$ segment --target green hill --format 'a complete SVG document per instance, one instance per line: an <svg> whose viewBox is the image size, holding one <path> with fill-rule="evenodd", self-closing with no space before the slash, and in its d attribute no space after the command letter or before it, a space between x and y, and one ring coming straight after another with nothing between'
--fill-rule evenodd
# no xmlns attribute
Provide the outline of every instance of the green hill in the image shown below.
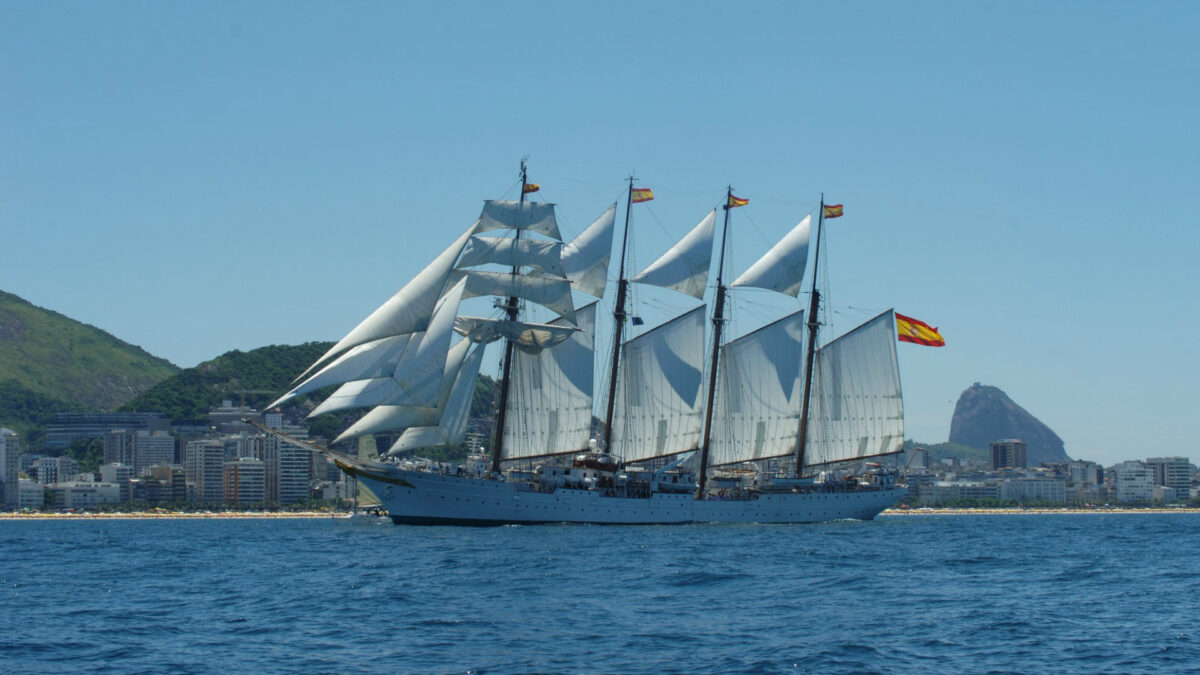
<svg viewBox="0 0 1200 675"><path fill-rule="evenodd" d="M115 409L178 371L176 366L93 326L79 322L53 311L38 307L13 294L0 291L0 425L24 432L42 424L57 411L69 409L107 411Z"/></svg>
<svg viewBox="0 0 1200 675"><path fill-rule="evenodd" d="M207 412L226 399L261 410L285 391L295 378L332 346L333 342L313 342L296 346L273 345L246 352L232 351L192 368L181 371L126 404L121 410L161 412L177 422L205 419ZM489 376L480 375L472 405L473 431L490 432L491 411L495 404L496 384ZM320 416L309 421L308 428L311 435L329 439L364 414L365 409L353 409ZM299 398L283 406L287 414L301 419L335 388L330 387Z"/></svg>
<svg viewBox="0 0 1200 675"><path fill-rule="evenodd" d="M299 346L273 345L244 352L235 350L177 373L125 404L121 410L161 412L176 421L204 419L209 410L220 405L223 400L231 400L261 409L285 391L294 378L332 347L333 342L311 342Z"/></svg>

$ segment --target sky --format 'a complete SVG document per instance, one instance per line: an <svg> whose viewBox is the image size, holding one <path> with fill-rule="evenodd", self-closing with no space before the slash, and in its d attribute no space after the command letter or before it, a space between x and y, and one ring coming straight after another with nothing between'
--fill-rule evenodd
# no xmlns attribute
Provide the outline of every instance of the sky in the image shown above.
<svg viewBox="0 0 1200 675"><path fill-rule="evenodd" d="M646 265L720 202L728 185L751 203L733 213L730 267L740 272L825 198L846 208L825 230L830 336L890 307L939 327L948 344L941 349L899 344L908 438L945 442L956 399L974 381L999 387L1064 438L1068 455L1106 463L1166 454L1200 460L1191 423L1197 412L1198 205L1192 191L1200 178L1200 53L1193 42L1200 6L1184 2L757 2L453 3L311 2L97 3L6 1L0 12L0 289L107 331L185 368L232 350L341 338L475 220L482 199L513 197L522 156L545 200L556 202L565 236L576 234L622 195L631 173L657 197L634 215L632 263ZM735 331L747 329L778 301L751 293L734 302ZM653 296L662 311L688 308L687 299Z"/></svg>

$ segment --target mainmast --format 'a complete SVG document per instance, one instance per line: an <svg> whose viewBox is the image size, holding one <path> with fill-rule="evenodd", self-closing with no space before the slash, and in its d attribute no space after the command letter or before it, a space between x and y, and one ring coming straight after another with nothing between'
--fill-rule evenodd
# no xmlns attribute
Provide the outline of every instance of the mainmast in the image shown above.
<svg viewBox="0 0 1200 675"><path fill-rule="evenodd" d="M817 333L819 325L818 316L820 296L817 286L819 263L821 229L825 209L822 194L820 203L815 255L814 260L812 290L807 324L809 331L807 348L803 402L796 460L796 477L802 476L809 422L809 414L812 382Z"/></svg>
<svg viewBox="0 0 1200 675"><path fill-rule="evenodd" d="M710 365L710 373L705 417L703 442L701 446L701 452L696 499L702 499L705 488L711 441L712 422L715 400L718 361L724 317L723 318L726 289L723 283L723 272L726 241L731 209L734 205L734 198L732 194L732 185L727 188L727 196L724 206L725 213L721 244L719 251L719 260L714 311L712 320L714 328L713 343Z"/></svg>
<svg viewBox="0 0 1200 675"><path fill-rule="evenodd" d="M614 418L616 390L619 372L619 361L623 331L626 315L625 309L628 285L628 281L625 276L625 261L630 222L634 178L631 174L629 178L626 215L621 250L616 305L613 313L614 321L614 335L613 340L609 392L605 420L603 450L611 454L612 427Z"/></svg>
<svg viewBox="0 0 1200 675"><path fill-rule="evenodd" d="M510 388L510 377L512 361L514 356L514 342L506 337L505 344L505 353L502 370L500 396L493 448L491 469L493 473L499 473L501 469L501 461L505 426ZM526 162L523 158L520 165L521 177L521 189L516 217L518 225L520 216L523 210L527 183ZM505 310L509 321L517 321L519 302L517 296L510 296L505 305ZM514 265L511 272L515 286L516 277L520 274L519 266ZM515 238L519 240L521 231L518 226L515 230Z"/></svg>

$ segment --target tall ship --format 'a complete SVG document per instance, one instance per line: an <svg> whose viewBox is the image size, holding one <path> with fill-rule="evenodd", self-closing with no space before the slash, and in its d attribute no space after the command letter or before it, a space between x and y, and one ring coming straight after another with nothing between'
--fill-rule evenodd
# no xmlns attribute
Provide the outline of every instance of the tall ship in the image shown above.
<svg viewBox="0 0 1200 675"><path fill-rule="evenodd" d="M327 447L311 446L371 491L395 523L485 525L533 523L658 524L721 522L803 523L842 519L870 519L898 501L907 491L877 459L897 454L903 449L903 411L893 310L886 311L821 346L818 341L820 300L817 278L823 220L841 215L841 207L824 205L808 216L730 283L726 268L730 213L749 202L727 189L722 203L665 253L636 274L627 275L626 258L634 206L655 197L630 177L614 283L609 281L618 203L571 241L563 242L552 203L533 201L539 186L530 183L522 161L518 199L486 201L476 221L415 277L306 370L271 407L337 385L310 415L356 408L367 410ZM422 449L463 445L487 344L502 357L491 446L458 464L419 458ZM725 337L729 299L745 287L800 297L811 250L813 258L809 304L733 340ZM632 283L660 287L693 299L697 306L629 339L626 330L642 322L629 309ZM578 296L601 297L612 286L612 347L596 367L597 300L577 304ZM385 434L395 441L375 460L334 449L358 438ZM489 317L464 313L476 297L493 298Z"/></svg>

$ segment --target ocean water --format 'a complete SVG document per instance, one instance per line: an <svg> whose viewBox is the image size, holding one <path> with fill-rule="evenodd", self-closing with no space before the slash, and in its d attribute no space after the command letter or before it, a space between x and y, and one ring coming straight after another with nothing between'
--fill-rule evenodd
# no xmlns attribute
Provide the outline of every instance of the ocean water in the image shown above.
<svg viewBox="0 0 1200 675"><path fill-rule="evenodd" d="M1152 673L1197 672L1200 663L1200 514L1066 514L881 517L875 521L804 525L620 527L546 526L483 528L409 527L373 520L0 521L0 673L215 673L873 673Z"/></svg>

